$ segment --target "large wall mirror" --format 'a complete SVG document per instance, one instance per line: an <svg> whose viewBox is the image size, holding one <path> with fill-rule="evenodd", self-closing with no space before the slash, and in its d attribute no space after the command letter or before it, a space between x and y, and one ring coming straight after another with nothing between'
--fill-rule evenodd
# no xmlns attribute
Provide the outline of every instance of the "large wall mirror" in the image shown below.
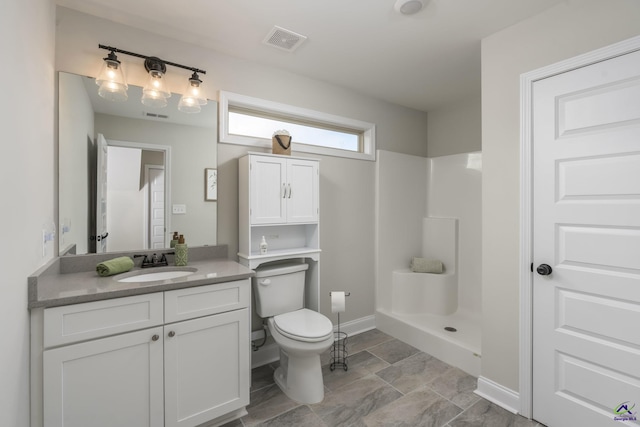
<svg viewBox="0 0 640 427"><path fill-rule="evenodd" d="M59 72L59 255L167 248L174 230L184 235L188 245L216 245L217 203L205 189L205 170L215 170L217 166L217 102L209 101L198 114L181 113L176 107L180 96L175 94L169 98L169 105L161 109L152 109L141 104L141 88L129 85L127 102L110 102L98 96L94 78Z"/></svg>

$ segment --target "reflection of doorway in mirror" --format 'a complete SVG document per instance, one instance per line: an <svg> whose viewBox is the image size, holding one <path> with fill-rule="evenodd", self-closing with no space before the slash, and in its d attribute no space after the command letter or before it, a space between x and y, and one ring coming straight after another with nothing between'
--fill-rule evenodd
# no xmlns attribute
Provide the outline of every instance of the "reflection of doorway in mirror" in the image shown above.
<svg viewBox="0 0 640 427"><path fill-rule="evenodd" d="M170 155L169 147L149 144L111 140L107 140L109 152L108 173L108 197L107 210L109 251L125 251L139 249L163 248L168 246L165 232L168 220L165 215L168 194L167 181L169 176L167 159Z"/></svg>
<svg viewBox="0 0 640 427"><path fill-rule="evenodd" d="M145 228L147 236L145 238L145 248L159 249L165 247L165 226L164 222L165 218L165 199L164 166L160 165L151 165L145 164L145 197L147 209L144 216L146 220Z"/></svg>

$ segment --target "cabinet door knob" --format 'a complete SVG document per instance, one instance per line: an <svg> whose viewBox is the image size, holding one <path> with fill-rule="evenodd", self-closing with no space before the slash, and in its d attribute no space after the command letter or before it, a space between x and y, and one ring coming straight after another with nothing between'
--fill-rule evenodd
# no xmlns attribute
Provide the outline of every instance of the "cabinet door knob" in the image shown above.
<svg viewBox="0 0 640 427"><path fill-rule="evenodd" d="M289 192L288 198L291 198L292 194L291 184L288 184L288 188Z"/></svg>
<svg viewBox="0 0 640 427"><path fill-rule="evenodd" d="M261 281L260 280L260 285L267 286L271 284L271 280L269 279L265 279Z"/></svg>
<svg viewBox="0 0 640 427"><path fill-rule="evenodd" d="M155 334L152 337L152 341L157 341L159 339L159 335Z"/></svg>
<svg viewBox="0 0 640 427"><path fill-rule="evenodd" d="M168 334L169 337L173 337L175 336L175 332L174 331L170 331Z"/></svg>

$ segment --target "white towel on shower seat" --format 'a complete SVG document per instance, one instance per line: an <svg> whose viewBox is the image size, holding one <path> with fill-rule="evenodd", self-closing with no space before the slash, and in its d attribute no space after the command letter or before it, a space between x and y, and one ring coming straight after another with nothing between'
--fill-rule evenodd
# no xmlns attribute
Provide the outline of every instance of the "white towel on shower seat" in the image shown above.
<svg viewBox="0 0 640 427"><path fill-rule="evenodd" d="M421 258L417 257L413 257L411 261L410 267L412 272L421 273L426 273L439 274L443 273L444 267L442 262L438 260Z"/></svg>

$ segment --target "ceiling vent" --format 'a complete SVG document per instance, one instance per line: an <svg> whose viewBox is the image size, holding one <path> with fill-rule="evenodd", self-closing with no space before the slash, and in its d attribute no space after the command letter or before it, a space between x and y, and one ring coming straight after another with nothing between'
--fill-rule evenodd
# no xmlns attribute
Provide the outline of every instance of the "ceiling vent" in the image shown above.
<svg viewBox="0 0 640 427"><path fill-rule="evenodd" d="M290 52L292 52L300 46L307 38L307 37L274 25L272 30L267 35L263 41L264 44L283 50Z"/></svg>
<svg viewBox="0 0 640 427"><path fill-rule="evenodd" d="M155 113L143 112L143 115L147 117L163 119L169 119L169 117L168 115L160 114Z"/></svg>

